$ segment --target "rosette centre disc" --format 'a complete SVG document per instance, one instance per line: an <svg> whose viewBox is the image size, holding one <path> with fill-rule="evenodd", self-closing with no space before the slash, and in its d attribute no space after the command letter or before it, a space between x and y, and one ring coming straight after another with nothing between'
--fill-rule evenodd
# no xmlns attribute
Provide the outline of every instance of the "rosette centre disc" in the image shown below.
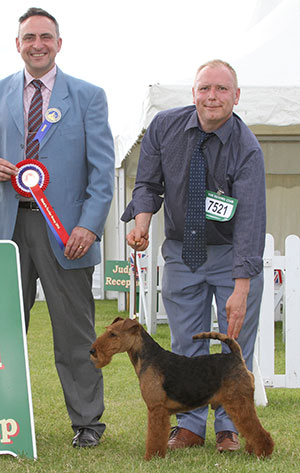
<svg viewBox="0 0 300 473"><path fill-rule="evenodd" d="M28 187L28 188L33 187L38 184L39 184L40 178L40 177L39 173L34 170L30 169L32 170L27 170L22 174L21 178L24 185Z"/></svg>

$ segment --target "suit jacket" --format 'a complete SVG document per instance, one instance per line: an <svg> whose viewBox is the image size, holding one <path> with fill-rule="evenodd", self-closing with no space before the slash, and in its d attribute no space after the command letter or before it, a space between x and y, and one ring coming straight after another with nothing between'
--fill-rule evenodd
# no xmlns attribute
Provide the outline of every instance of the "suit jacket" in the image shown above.
<svg viewBox="0 0 300 473"><path fill-rule="evenodd" d="M62 116L59 122L52 125L40 144L39 158L49 171L50 181L44 193L69 234L75 226L81 226L94 232L98 238L84 257L71 261L66 259L50 229L47 229L51 247L59 263L66 269L80 268L94 265L100 263L100 252L99 241L103 233L113 194L114 180L114 160L113 141L107 118L108 115L106 97L103 89L65 74L58 67L56 78L48 107L60 109ZM24 159L24 116L23 101L24 73L21 71L0 81L0 156L15 164ZM12 239L18 210L19 196L14 189L10 181L0 183L0 239Z"/></svg>

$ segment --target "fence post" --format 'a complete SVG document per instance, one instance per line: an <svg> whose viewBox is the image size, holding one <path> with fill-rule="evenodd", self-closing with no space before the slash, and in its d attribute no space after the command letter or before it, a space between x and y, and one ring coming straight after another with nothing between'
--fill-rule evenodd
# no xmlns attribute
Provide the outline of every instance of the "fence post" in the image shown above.
<svg viewBox="0 0 300 473"><path fill-rule="evenodd" d="M299 335L300 331L300 317L299 313L300 307L300 240L298 236L294 235L289 235L286 239L285 245L286 263L286 279L285 294L286 316L285 332L286 364L286 387L293 388L299 388L300 384L300 371L299 367L300 353Z"/></svg>
<svg viewBox="0 0 300 473"><path fill-rule="evenodd" d="M274 252L274 239L272 235L267 234L264 255L263 259L264 263L264 288L261 306L260 316L260 320L257 339L257 348L258 362L265 386L274 386L274 268L273 264Z"/></svg>
<svg viewBox="0 0 300 473"><path fill-rule="evenodd" d="M158 244L158 223L157 214L152 217L151 225L149 231L149 237L150 243L148 249L148 259L147 282L147 286L148 290L147 297L147 310L148 314L147 329L150 334L156 333L157 325L157 266Z"/></svg>

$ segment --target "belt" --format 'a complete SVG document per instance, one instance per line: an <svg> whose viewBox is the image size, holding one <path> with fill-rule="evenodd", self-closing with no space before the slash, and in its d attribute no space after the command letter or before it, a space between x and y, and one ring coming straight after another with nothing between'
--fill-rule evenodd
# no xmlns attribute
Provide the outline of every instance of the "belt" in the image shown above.
<svg viewBox="0 0 300 473"><path fill-rule="evenodd" d="M30 210L35 211L39 211L39 208L35 201L20 201L19 204L19 208L27 209Z"/></svg>

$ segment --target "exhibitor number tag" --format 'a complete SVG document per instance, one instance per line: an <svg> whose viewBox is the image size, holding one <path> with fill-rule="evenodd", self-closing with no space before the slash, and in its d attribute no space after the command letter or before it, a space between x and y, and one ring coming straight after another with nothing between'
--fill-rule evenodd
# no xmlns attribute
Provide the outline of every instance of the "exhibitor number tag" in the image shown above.
<svg viewBox="0 0 300 473"><path fill-rule="evenodd" d="M222 222L224 221L228 221L234 216L237 206L238 200L234 198L218 194L210 191L206 191L206 218L210 220L214 220Z"/></svg>

